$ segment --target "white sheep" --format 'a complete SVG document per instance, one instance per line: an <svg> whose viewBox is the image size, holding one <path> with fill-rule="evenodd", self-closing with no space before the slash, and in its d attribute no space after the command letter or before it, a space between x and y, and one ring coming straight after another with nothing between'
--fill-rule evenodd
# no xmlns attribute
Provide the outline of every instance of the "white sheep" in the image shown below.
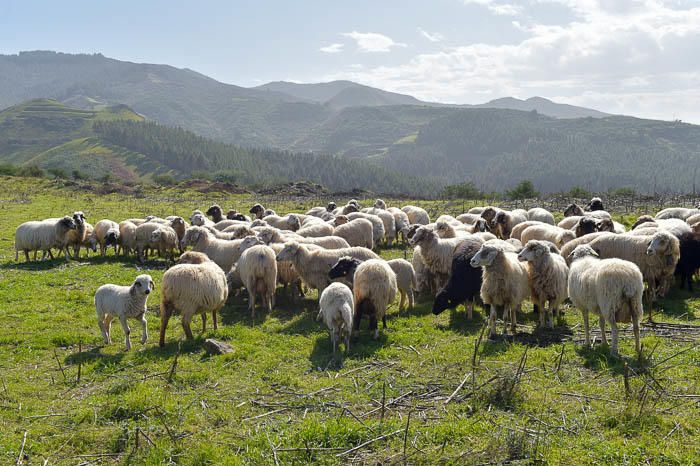
<svg viewBox="0 0 700 466"><path fill-rule="evenodd" d="M544 224L544 222L533 220L528 220L517 225L513 227L511 231L510 238L512 238L520 240L523 231L527 228L531 226Z"/></svg>
<svg viewBox="0 0 700 466"><path fill-rule="evenodd" d="M526 244L531 240L543 240L548 241L556 245L560 249L568 242L576 238L575 232L555 226L547 224L542 224L540 225L534 225L527 228L521 233L520 239L521 243Z"/></svg>
<svg viewBox="0 0 700 466"><path fill-rule="evenodd" d="M31 221L23 223L16 229L15 236L15 261L19 260L19 252L23 251L25 255L25 260L29 262L29 252L33 250L35 261L37 251L42 251L44 256L48 254L52 260L54 257L50 249L55 247L64 252L67 261L70 256L67 250L67 246L69 237L69 232L77 228L75 221L69 215L62 218L58 219L49 219L41 221Z"/></svg>
<svg viewBox="0 0 700 466"><path fill-rule="evenodd" d="M278 283L282 285L285 290L289 287L292 300L295 300L297 296L302 297L304 293L302 286L301 278L291 262L287 261L277 262L277 277ZM271 243L267 245L272 248L277 256L284 248L284 243ZM240 286L243 286L242 281Z"/></svg>
<svg viewBox="0 0 700 466"><path fill-rule="evenodd" d="M567 297L567 281L569 271L565 259L556 252L552 252L551 243L544 241L530 240L518 254L518 259L529 263L529 279L532 303L538 306L539 316L539 323L541 327L545 327L545 315L548 327L553 328L553 315L557 315L559 307Z"/></svg>
<svg viewBox="0 0 700 466"><path fill-rule="evenodd" d="M369 208L367 209L363 209L362 212L370 214L375 215L380 218L383 224L384 228L384 238L386 242L387 246L391 247L397 235L396 222L393 214L385 210L377 208Z"/></svg>
<svg viewBox="0 0 700 466"><path fill-rule="evenodd" d="M218 329L217 320L217 312L224 306L228 296L228 287L225 274L212 260L199 264L179 264L172 267L165 272L162 278L160 311L161 317L160 337L159 344L162 348L165 344L165 334L169 320L172 314L178 311L181 315L182 323L187 339L194 339L190 326L192 317L197 314L202 315L202 323L203 333L206 329L206 313L211 311L214 329Z"/></svg>
<svg viewBox="0 0 700 466"><path fill-rule="evenodd" d="M289 214L283 217L275 215L269 215L262 218L268 225L277 228L284 230L296 231L301 228L301 221L299 217L295 214Z"/></svg>
<svg viewBox="0 0 700 466"><path fill-rule="evenodd" d="M116 255L119 241L120 231L119 223L106 219L96 222L94 229L93 234L96 239L100 249L100 253L103 257L106 255L106 251L109 246L113 246Z"/></svg>
<svg viewBox="0 0 700 466"><path fill-rule="evenodd" d="M283 231L270 226L262 227L257 231L256 236L262 240L264 244L283 243L290 241L296 241L300 243L318 246L327 249L339 249L351 247L352 245L342 237L336 235L321 237L302 237L293 232Z"/></svg>
<svg viewBox="0 0 700 466"><path fill-rule="evenodd" d="M316 238L329 236L333 235L334 227L330 224L324 221L319 221L317 222L312 222L306 223L298 230L296 232L299 236L312 238Z"/></svg>
<svg viewBox="0 0 700 466"><path fill-rule="evenodd" d="M435 224L434 230L437 235L441 238L450 238L467 237L472 233L472 229L468 226L464 224L459 223L458 227L447 221L438 219L438 220Z"/></svg>
<svg viewBox="0 0 700 466"><path fill-rule="evenodd" d="M464 213L457 216L456 219L462 223L469 225L473 225L474 224L481 218L482 218L479 214L473 213Z"/></svg>
<svg viewBox="0 0 700 466"><path fill-rule="evenodd" d="M411 263L414 269L416 277L416 292L423 294L430 294L434 295L437 291L436 277L427 267L422 257L420 246L416 246L413 251Z"/></svg>
<svg viewBox="0 0 700 466"><path fill-rule="evenodd" d="M128 255L136 250L136 233L137 225L132 222L128 220L126 220L119 223L119 247L123 255Z"/></svg>
<svg viewBox="0 0 700 466"><path fill-rule="evenodd" d="M342 338L344 340L346 353L350 351L350 337L353 326L354 300L352 291L344 284L335 282L329 285L321 294L319 301L320 309L316 319L324 322L329 330L334 356L337 350L338 340Z"/></svg>
<svg viewBox="0 0 700 466"><path fill-rule="evenodd" d="M209 258L223 270L228 271L236 262L240 256L239 246L243 240L224 240L215 238L209 231L202 227L196 226L188 228L182 241L183 248L191 246L194 251L205 253Z"/></svg>
<svg viewBox="0 0 700 466"><path fill-rule="evenodd" d="M409 242L410 246L421 246L421 257L426 266L435 276L435 289L441 289L447 281L450 273L453 254L454 250L464 238L451 238L447 239L439 238L435 231L426 226L419 227Z"/></svg>
<svg viewBox="0 0 700 466"><path fill-rule="evenodd" d="M179 246L178 236L174 229L166 225L161 225L161 227L154 231L151 236L151 244L155 246L158 251L160 256L166 258L170 258L170 260L174 260L174 252Z"/></svg>
<svg viewBox="0 0 700 466"><path fill-rule="evenodd" d="M700 214L700 209L682 208L678 207L676 208L667 208L662 210L656 214L655 219L669 219L674 218L684 220L691 216L695 215Z"/></svg>
<svg viewBox="0 0 700 466"><path fill-rule="evenodd" d="M253 320L255 316L256 295L260 294L264 308L270 313L274 305L274 297L277 280L277 264L275 251L267 246L263 245L257 237L247 237L239 246L241 255L236 264L237 272L248 293L249 299L249 307Z"/></svg>
<svg viewBox="0 0 700 466"><path fill-rule="evenodd" d="M410 224L410 221L406 213L400 209L395 207L390 207L386 209L394 216L396 233L398 239L399 235L405 243L407 240L406 236L407 230Z"/></svg>
<svg viewBox="0 0 700 466"><path fill-rule="evenodd" d="M612 337L611 353L618 354L618 336L617 323L632 320L637 355L641 353L639 324L643 315L643 307L642 300L644 289L643 276L638 266L631 262L619 259L601 259L590 245L578 245L571 254L571 264L568 282L568 293L573 304L582 311L586 345L590 346L589 311L598 315L603 343L607 345L605 326L606 322L610 325Z"/></svg>
<svg viewBox="0 0 700 466"><path fill-rule="evenodd" d="M348 216L340 215L335 218L335 224L334 235L345 239L350 246L360 246L372 249L374 245L373 234L373 224L368 220L364 218L358 218L348 222Z"/></svg>
<svg viewBox="0 0 700 466"><path fill-rule="evenodd" d="M149 250L156 249L157 246L152 242L152 233L162 226L162 224L153 222L146 222L136 227L135 233L135 247L137 254L138 260L142 261L147 258L149 254Z"/></svg>
<svg viewBox="0 0 700 466"><path fill-rule="evenodd" d="M426 225L430 222L430 218L426 210L422 208L416 206L410 205L403 206L401 210L407 214L409 220L409 224L417 224Z"/></svg>
<svg viewBox="0 0 700 466"><path fill-rule="evenodd" d="M418 289L416 274L412 264L404 259L393 259L386 262L396 274L397 285L400 296L399 310L401 311L405 309L407 303L409 309L413 309L414 305L414 295L413 291Z"/></svg>
<svg viewBox="0 0 700 466"><path fill-rule="evenodd" d="M98 324L106 345L111 343L110 333L112 320L115 318L119 319L125 335L125 343L127 351L131 349L130 336L130 329L127 322L128 318L140 320L142 327L142 334L141 343L145 344L148 338L147 323L145 315L147 308L147 300L150 293L154 288L154 283L150 275L145 274L137 276L131 286L122 286L110 284L106 284L99 287L96 292L94 298Z"/></svg>
<svg viewBox="0 0 700 466"><path fill-rule="evenodd" d="M366 213L362 212L354 212L346 215L349 220L354 220L358 218L364 218L368 220L372 223L373 227L373 237L374 245L377 246L384 240L385 236L385 232L384 223L381 218L376 215Z"/></svg>
<svg viewBox="0 0 700 466"><path fill-rule="evenodd" d="M502 244L492 243L483 245L470 261L472 267L483 267L483 276L480 294L483 302L490 307L489 318L489 334L491 338L496 337L496 318L499 310L503 312L504 328L504 335L506 332L506 317L510 316L511 331L515 333L517 322L516 312L522 302L528 298L530 293L528 264L518 261L517 254L505 250Z"/></svg>
<svg viewBox="0 0 700 466"><path fill-rule="evenodd" d="M577 238L573 240L568 242L560 249L560 253L566 260L568 265L571 266L569 258L574 249L579 245L588 244L597 238L608 235L612 235L614 233L606 232L595 232Z"/></svg>
<svg viewBox="0 0 700 466"><path fill-rule="evenodd" d="M548 224L555 225L555 220L553 214L547 210L539 207L535 207L527 211L527 219L531 221L537 221Z"/></svg>

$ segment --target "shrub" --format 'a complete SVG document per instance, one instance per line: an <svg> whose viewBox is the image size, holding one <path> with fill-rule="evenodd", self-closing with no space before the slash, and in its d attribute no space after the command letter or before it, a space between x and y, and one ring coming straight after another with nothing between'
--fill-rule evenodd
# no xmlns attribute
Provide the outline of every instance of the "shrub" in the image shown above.
<svg viewBox="0 0 700 466"><path fill-rule="evenodd" d="M158 185L165 186L170 186L174 184L175 184L175 180L173 176L168 174L161 174L153 176L153 182Z"/></svg>
<svg viewBox="0 0 700 466"><path fill-rule="evenodd" d="M526 199L530 199L539 197L540 193L535 190L533 183L529 180L523 180L511 190L506 192L507 196L513 200Z"/></svg>
<svg viewBox="0 0 700 466"><path fill-rule="evenodd" d="M17 174L18 176L27 177L34 177L38 178L46 176L46 172L40 167L36 165L26 165L28 166L23 166L18 169Z"/></svg>

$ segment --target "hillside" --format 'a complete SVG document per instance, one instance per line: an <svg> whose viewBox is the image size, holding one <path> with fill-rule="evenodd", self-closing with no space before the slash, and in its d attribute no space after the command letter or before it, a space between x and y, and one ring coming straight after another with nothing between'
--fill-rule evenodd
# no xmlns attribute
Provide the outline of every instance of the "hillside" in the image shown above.
<svg viewBox="0 0 700 466"><path fill-rule="evenodd" d="M483 104L470 106L472 108L495 108L526 111L536 111L539 113L550 117L562 119L581 118L591 117L592 118L603 118L611 115L609 114L591 109L565 104L556 103L548 99L540 97L532 97L525 100L522 100L511 97L499 98Z"/></svg>

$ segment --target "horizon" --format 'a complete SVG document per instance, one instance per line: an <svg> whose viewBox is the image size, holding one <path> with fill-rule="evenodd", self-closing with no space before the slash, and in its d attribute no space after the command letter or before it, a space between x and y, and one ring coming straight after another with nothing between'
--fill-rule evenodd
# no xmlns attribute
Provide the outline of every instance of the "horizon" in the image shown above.
<svg viewBox="0 0 700 466"><path fill-rule="evenodd" d="M650 0L626 2L601 2L593 0L536 0L528 1L482 0L440 0L429 5L392 0L376 5L365 0L351 4L322 4L288 5L281 1L248 6L213 0L205 5L175 4L158 1L141 4L131 0L121 3L120 10L134 14L113 15L109 4L72 3L73 8L46 2L10 2L0 7L1 54L15 54L25 50L50 50L66 53L99 53L118 60L167 65L190 69L223 83L251 87L274 81L313 83L346 80L392 92L410 95L424 101L452 104L479 104L507 96L524 100L535 95L555 102L645 118L700 123L700 60L696 44L700 43L700 1L692 0Z"/></svg>

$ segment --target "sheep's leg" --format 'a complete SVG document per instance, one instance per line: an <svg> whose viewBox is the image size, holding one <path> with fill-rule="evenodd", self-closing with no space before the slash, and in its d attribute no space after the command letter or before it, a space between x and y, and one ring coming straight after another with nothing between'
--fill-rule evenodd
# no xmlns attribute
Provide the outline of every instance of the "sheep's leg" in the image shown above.
<svg viewBox="0 0 700 466"><path fill-rule="evenodd" d="M538 311L539 321L538 320L540 329L545 327L545 318L547 310L546 309L543 302L538 302L535 307L536 307Z"/></svg>
<svg viewBox="0 0 700 466"><path fill-rule="evenodd" d="M102 243L100 243L100 255L103 257L107 256L106 255L106 246Z"/></svg>
<svg viewBox="0 0 700 466"><path fill-rule="evenodd" d="M589 317L589 311L584 309L581 310L583 323L584 324L585 342L586 347L590 347L590 338Z"/></svg>
<svg viewBox="0 0 700 466"><path fill-rule="evenodd" d="M605 321L602 315L602 309L601 311L601 316L599 316L599 323L601 331L601 337L603 344L607 346L608 345L606 333L605 328Z"/></svg>
<svg viewBox="0 0 700 466"><path fill-rule="evenodd" d="M333 354L335 357L337 345L337 335L336 330L332 330L331 333L331 339Z"/></svg>
<svg viewBox="0 0 700 466"><path fill-rule="evenodd" d="M190 324L194 313L184 312L183 311L182 320L182 326L188 340L192 340L193 338L193 334L191 330Z"/></svg>
<svg viewBox="0 0 700 466"><path fill-rule="evenodd" d="M206 323L207 317L206 313L202 313L201 315L202 321L202 333L206 332Z"/></svg>
<svg viewBox="0 0 700 466"><path fill-rule="evenodd" d="M496 306L499 311L501 311L503 323L503 335L507 334L507 328L508 318L510 315L510 307L508 307L504 305L500 306Z"/></svg>
<svg viewBox="0 0 700 466"><path fill-rule="evenodd" d="M635 338L635 347L637 355L641 357L640 329L639 326L639 317L632 307L632 316L633 330Z"/></svg>
<svg viewBox="0 0 700 466"><path fill-rule="evenodd" d="M509 307L510 313L510 321L511 331L515 336L517 329L517 307L511 306Z"/></svg>
<svg viewBox="0 0 700 466"><path fill-rule="evenodd" d="M105 324L107 339L107 344L111 344L112 343L111 336L111 326L113 318L111 315L106 315L105 318Z"/></svg>
<svg viewBox="0 0 700 466"><path fill-rule="evenodd" d="M165 304L161 310L160 309L161 315L160 335L159 340L159 346L162 347L165 345L165 333L167 328L168 322L172 312L169 305Z"/></svg>
<svg viewBox="0 0 700 466"><path fill-rule="evenodd" d="M406 293L402 290L399 290L400 298L399 308L399 312L403 310L404 310L406 297Z"/></svg>
<svg viewBox="0 0 700 466"><path fill-rule="evenodd" d="M130 329L127 322L126 316L122 315L119 318L119 320L123 329L125 336L126 351L129 351L131 349L130 336Z"/></svg>
<svg viewBox="0 0 700 466"><path fill-rule="evenodd" d="M612 342L611 351L612 354L617 355L618 353L618 330L617 325L614 319L610 322L611 330L611 338ZM614 317L614 312L613 315Z"/></svg>
<svg viewBox="0 0 700 466"><path fill-rule="evenodd" d="M355 337L359 336L359 331L362 315L362 310L358 307L356 305L356 313L353 320L353 332L352 332Z"/></svg>
<svg viewBox="0 0 700 466"><path fill-rule="evenodd" d="M109 339L109 335L107 330L105 326L105 321L104 316L98 316L98 325L99 327L104 340L105 344L109 344L110 343Z"/></svg>
<svg viewBox="0 0 700 466"><path fill-rule="evenodd" d="M217 315L217 310L213 310L212 313L213 326L214 330L217 330L218 328Z"/></svg>
<svg viewBox="0 0 700 466"><path fill-rule="evenodd" d="M350 333L347 328L346 330L345 328L345 339L344 337L345 343L345 350L346 354L349 353L350 349Z"/></svg>
<svg viewBox="0 0 700 466"><path fill-rule="evenodd" d="M466 302L467 313L468 319L469 320L471 321L473 318L473 308L474 304L473 300Z"/></svg>
<svg viewBox="0 0 700 466"><path fill-rule="evenodd" d="M144 313L141 317L142 333L141 344L145 344L148 338L147 322Z"/></svg>
<svg viewBox="0 0 700 466"><path fill-rule="evenodd" d="M383 329L386 329L387 328L386 319L386 313L382 318Z"/></svg>
<svg viewBox="0 0 700 466"><path fill-rule="evenodd" d="M414 306L414 293L412 289L409 289L408 293L408 305L410 310L413 310Z"/></svg>
<svg viewBox="0 0 700 466"><path fill-rule="evenodd" d="M489 338L495 338L497 333L496 329L496 325L497 311L495 306L493 305L487 305L489 308Z"/></svg>
<svg viewBox="0 0 700 466"><path fill-rule="evenodd" d="M250 285L246 286L247 292L248 290L249 300L249 309L251 312L251 316L254 320L255 316L256 295L256 291L254 286Z"/></svg>
<svg viewBox="0 0 700 466"><path fill-rule="evenodd" d="M369 327L372 334L372 338L376 340L379 338L378 322L375 314L371 314L369 318L370 322Z"/></svg>
<svg viewBox="0 0 700 466"><path fill-rule="evenodd" d="M24 250L25 260L25 262L29 262L30 258L29 259L29 254L28 250ZM34 260L36 260L36 253L35 251Z"/></svg>
<svg viewBox="0 0 700 466"><path fill-rule="evenodd" d="M550 329L554 328L553 318L554 310L551 306L551 303L548 303L548 307L546 308L547 324Z"/></svg>

